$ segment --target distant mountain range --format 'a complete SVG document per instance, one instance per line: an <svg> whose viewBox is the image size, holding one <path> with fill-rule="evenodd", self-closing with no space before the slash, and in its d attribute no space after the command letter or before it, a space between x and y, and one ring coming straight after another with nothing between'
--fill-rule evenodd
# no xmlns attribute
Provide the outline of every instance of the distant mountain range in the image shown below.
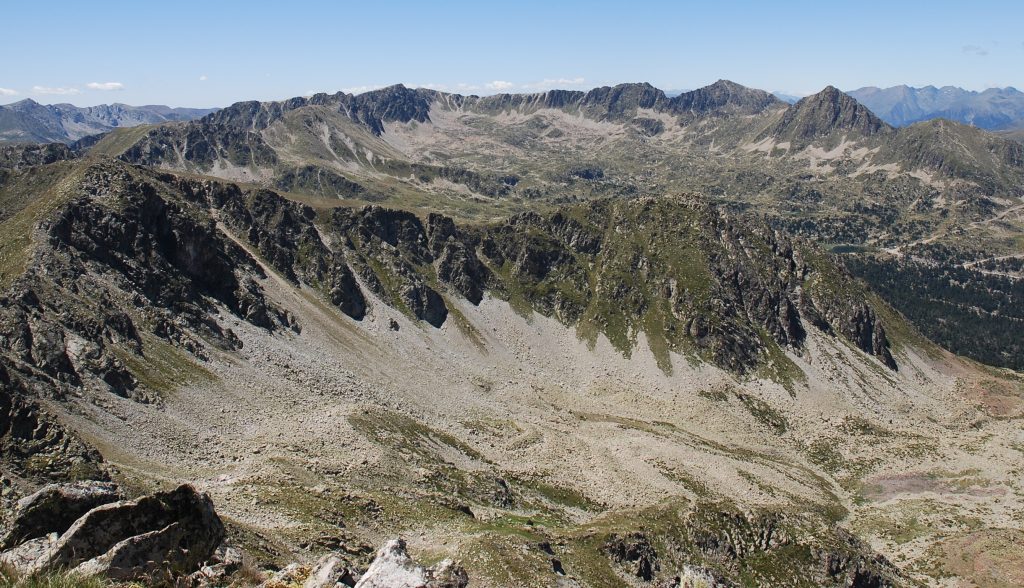
<svg viewBox="0 0 1024 588"><path fill-rule="evenodd" d="M944 118L992 131L1024 130L1024 93L1012 87L987 89L981 92L969 91L958 87L948 86L938 88L931 86L915 88L902 85L888 88L867 87L848 92L850 96L867 107L883 120L894 126L906 126L920 121L938 118Z"/></svg>
<svg viewBox="0 0 1024 588"><path fill-rule="evenodd" d="M927 120L943 118L1002 134L1019 140L1024 137L1024 93L1012 87L988 89L979 93L952 86L915 88L903 85L886 88L864 87L846 93L891 126L900 127ZM78 107L68 104L42 105L29 98L0 108L0 142L18 142L39 143L56 142L71 143L87 136L101 134L117 128L198 119L219 109L173 108L160 105L133 106L118 104ZM802 97L775 92L771 95L784 103L795 104ZM664 93L668 99L691 93L685 90L672 90Z"/></svg>
<svg viewBox="0 0 1024 588"><path fill-rule="evenodd" d="M43 105L29 99L0 107L0 141L40 143L57 142L70 143L84 137L107 132L116 128L177 121L186 121L201 117L218 109L173 108L161 105L132 106L123 104L100 105L89 107L78 107L68 104Z"/></svg>
<svg viewBox="0 0 1024 588"><path fill-rule="evenodd" d="M791 104L794 104L799 101L802 97L800 96L782 93L783 92L772 92L773 95L784 102Z"/></svg>

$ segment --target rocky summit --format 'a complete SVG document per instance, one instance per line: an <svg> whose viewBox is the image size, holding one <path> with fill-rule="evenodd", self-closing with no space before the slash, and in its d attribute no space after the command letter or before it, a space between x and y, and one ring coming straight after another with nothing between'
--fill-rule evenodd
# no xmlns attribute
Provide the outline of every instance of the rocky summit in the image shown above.
<svg viewBox="0 0 1024 588"><path fill-rule="evenodd" d="M30 578L193 586L415 587L824 586L1013 585L1021 578L1024 499L1018 480L1024 398L1024 354L1019 337L1024 156L1021 145L948 120L894 127L833 86L790 105L768 93L724 80L671 97L648 83L484 97L394 86L359 94L318 94L275 102L241 102L197 118L109 130L81 141L0 147L0 585L24 585Z"/></svg>

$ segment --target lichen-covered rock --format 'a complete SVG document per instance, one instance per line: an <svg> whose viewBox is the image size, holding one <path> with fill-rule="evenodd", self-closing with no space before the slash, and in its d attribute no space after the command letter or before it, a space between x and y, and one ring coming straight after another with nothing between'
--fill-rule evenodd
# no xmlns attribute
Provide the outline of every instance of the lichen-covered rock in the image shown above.
<svg viewBox="0 0 1024 588"><path fill-rule="evenodd" d="M8 549L29 539L35 539L54 533L62 534L80 517L95 507L120 500L121 496L116 485L108 482L89 481L67 484L49 484L37 492L18 501L8 532L0 540L0 549Z"/></svg>
<svg viewBox="0 0 1024 588"><path fill-rule="evenodd" d="M159 569L163 574L186 575L196 570L212 555L224 537L224 528L208 496L187 485L182 485L173 491L156 493L135 500L114 502L96 507L82 516L24 571L30 572L77 568L84 573L106 575L120 579L146 578Z"/></svg>

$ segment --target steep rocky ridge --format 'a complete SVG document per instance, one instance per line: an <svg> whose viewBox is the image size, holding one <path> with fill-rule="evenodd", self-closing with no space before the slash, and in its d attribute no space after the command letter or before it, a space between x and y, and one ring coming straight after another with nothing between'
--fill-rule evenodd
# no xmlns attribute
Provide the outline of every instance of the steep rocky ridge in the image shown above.
<svg viewBox="0 0 1024 588"><path fill-rule="evenodd" d="M781 142L789 142L795 149L831 140L842 134L847 140L867 138L892 131L890 127L865 107L834 87L830 86L820 92L802 99L788 109L780 121L766 134Z"/></svg>
<svg viewBox="0 0 1024 588"><path fill-rule="evenodd" d="M591 90L477 97L396 86L360 95L324 94L272 103L241 103L186 125L157 127L117 154L126 161L244 181L314 199L374 202L431 213L439 208L451 216L485 219L577 200L679 192L702 193L745 208L766 209L778 226L828 242L894 247L925 239L959 240L962 232L1000 253L1013 253L1011 245L982 224L1020 205L1024 172L1019 143L997 138L978 129L951 123L928 123L895 130L845 94L831 87L789 106L764 92L723 81L671 98L648 84L628 84Z"/></svg>

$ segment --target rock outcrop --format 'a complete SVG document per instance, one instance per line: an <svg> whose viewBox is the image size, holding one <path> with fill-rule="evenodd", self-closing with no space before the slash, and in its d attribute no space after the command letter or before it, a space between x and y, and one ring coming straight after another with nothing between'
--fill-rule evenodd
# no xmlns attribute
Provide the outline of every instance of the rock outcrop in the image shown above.
<svg viewBox="0 0 1024 588"><path fill-rule="evenodd" d="M75 158L75 153L66 145L62 143L46 143L44 144L0 144L0 170L17 170L28 167L48 164Z"/></svg>
<svg viewBox="0 0 1024 588"><path fill-rule="evenodd" d="M603 548L604 552L612 561L626 569L628 574L645 581L651 581L660 569L657 553L647 536L639 532L621 536L613 533L605 542Z"/></svg>
<svg viewBox="0 0 1024 588"><path fill-rule="evenodd" d="M97 451L86 444L73 432L64 427L56 416L47 411L36 399L39 392L52 393L52 389L36 389L24 375L7 367L5 358L0 354L0 463L5 473L36 483L42 483L75 479L103 479L106 475L102 466L103 459ZM0 329L0 342L4 338Z"/></svg>
<svg viewBox="0 0 1024 588"><path fill-rule="evenodd" d="M465 588L469 581L465 569L449 560L446 560L431 568L426 568L415 563L407 552L405 542L399 538L387 542L378 552L374 561L356 584L354 588Z"/></svg>
<svg viewBox="0 0 1024 588"><path fill-rule="evenodd" d="M8 531L0 539L0 550L11 548L28 540L41 538L53 533L62 534L80 517L97 506L117 501L121 498L118 488L113 483L88 481L68 484L50 484L35 493L20 500L16 505Z"/></svg>
<svg viewBox="0 0 1024 588"><path fill-rule="evenodd" d="M224 537L224 528L208 496L186 484L172 491L155 493L135 500L109 502L87 511L66 529L24 542L0 555L0 560L24 573L69 569L85 575L100 575L115 579L132 580L187 575L195 571L212 556ZM21 527L33 529L59 528L63 520L52 512L52 505L63 502L71 509L82 506L82 494L94 497L109 495L97 490L83 491L83 487L71 488L50 488L25 504L38 506L35 510L23 512Z"/></svg>

